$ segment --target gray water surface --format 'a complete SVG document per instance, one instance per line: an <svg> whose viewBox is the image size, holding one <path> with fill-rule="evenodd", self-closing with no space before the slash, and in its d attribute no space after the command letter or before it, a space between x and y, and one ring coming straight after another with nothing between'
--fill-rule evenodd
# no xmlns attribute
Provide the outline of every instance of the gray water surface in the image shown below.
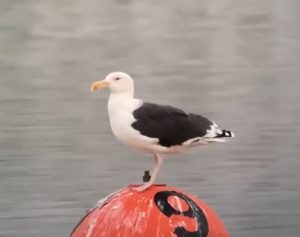
<svg viewBox="0 0 300 237"><path fill-rule="evenodd" d="M122 187L141 180L142 170L152 167L152 159L132 152L116 140L110 131L106 106L108 93L104 91L94 94L89 93L90 84L95 80L101 79L111 71L120 70L130 73L136 80L136 96L152 102L177 106L187 111L200 113L216 121L219 125L236 133L236 138L225 144L215 144L197 149L189 154L167 157L157 182L173 185L198 195L216 211L234 237L273 236L299 237L300 228L300 105L300 2L296 0L285 1L271 0L158 1L130 0L119 1L73 0L26 0L1 0L0 8L0 237L63 237L68 235L85 211L99 199Z"/></svg>

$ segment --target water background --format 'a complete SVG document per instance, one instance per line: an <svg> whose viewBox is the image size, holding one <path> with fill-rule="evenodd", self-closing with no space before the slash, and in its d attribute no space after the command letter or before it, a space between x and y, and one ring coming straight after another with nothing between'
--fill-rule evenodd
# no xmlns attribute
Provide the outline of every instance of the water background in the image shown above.
<svg viewBox="0 0 300 237"><path fill-rule="evenodd" d="M1 0L0 5L0 237L63 237L68 235L85 211L99 199L121 187L141 180L142 170L152 167L152 160L131 151L114 139L110 130L106 106L108 93L104 91L94 94L89 93L90 84L95 80L102 79L107 73L117 70L128 72L136 79L136 96L147 101L174 105L191 112L201 113L216 121L219 125L236 133L236 138L229 143L210 145L194 151L190 154L168 157L157 181L173 185L198 195L218 213L231 233L233 237L274 236L298 237L300 230L300 75L300 1L263 0L166 1L124 0L115 1L93 0L26 0Z"/></svg>

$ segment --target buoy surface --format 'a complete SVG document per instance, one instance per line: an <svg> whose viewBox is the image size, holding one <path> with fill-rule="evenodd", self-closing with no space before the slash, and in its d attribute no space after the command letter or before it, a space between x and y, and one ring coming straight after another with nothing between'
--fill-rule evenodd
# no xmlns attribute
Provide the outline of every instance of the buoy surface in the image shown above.
<svg viewBox="0 0 300 237"><path fill-rule="evenodd" d="M210 208L196 196L183 191L177 188L163 185L155 185L143 192L137 192L132 190L128 187L110 195L106 198L99 201L95 207L89 211L71 233L70 237L228 237L230 236L224 225L211 208Z"/></svg>

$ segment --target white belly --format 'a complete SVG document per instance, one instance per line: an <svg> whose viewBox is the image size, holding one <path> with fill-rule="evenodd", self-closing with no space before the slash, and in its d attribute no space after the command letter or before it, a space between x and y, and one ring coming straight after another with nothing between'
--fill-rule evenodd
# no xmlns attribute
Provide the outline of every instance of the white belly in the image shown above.
<svg viewBox="0 0 300 237"><path fill-rule="evenodd" d="M116 112L109 116L111 128L113 133L116 137L118 139L125 143L127 143L131 141L134 137L138 136L138 134L131 126L131 125L134 121L134 117L129 113L120 111L121 112L116 113Z"/></svg>

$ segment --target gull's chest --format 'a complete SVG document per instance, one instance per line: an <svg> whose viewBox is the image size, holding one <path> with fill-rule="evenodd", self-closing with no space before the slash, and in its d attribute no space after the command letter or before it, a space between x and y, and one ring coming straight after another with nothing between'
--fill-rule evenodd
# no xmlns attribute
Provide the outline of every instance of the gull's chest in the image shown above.
<svg viewBox="0 0 300 237"><path fill-rule="evenodd" d="M108 104L108 106L109 118L112 131L115 136L122 141L126 143L136 135L137 131L133 129L131 125L135 120L135 119L132 113L134 110L134 105L132 104L120 104L120 103L116 105L112 102Z"/></svg>
<svg viewBox="0 0 300 237"><path fill-rule="evenodd" d="M132 129L131 125L135 120L131 113L130 113L126 111L115 111L109 113L109 117L111 128L113 132L116 137L120 138L124 136L128 136L130 132L133 128Z"/></svg>

